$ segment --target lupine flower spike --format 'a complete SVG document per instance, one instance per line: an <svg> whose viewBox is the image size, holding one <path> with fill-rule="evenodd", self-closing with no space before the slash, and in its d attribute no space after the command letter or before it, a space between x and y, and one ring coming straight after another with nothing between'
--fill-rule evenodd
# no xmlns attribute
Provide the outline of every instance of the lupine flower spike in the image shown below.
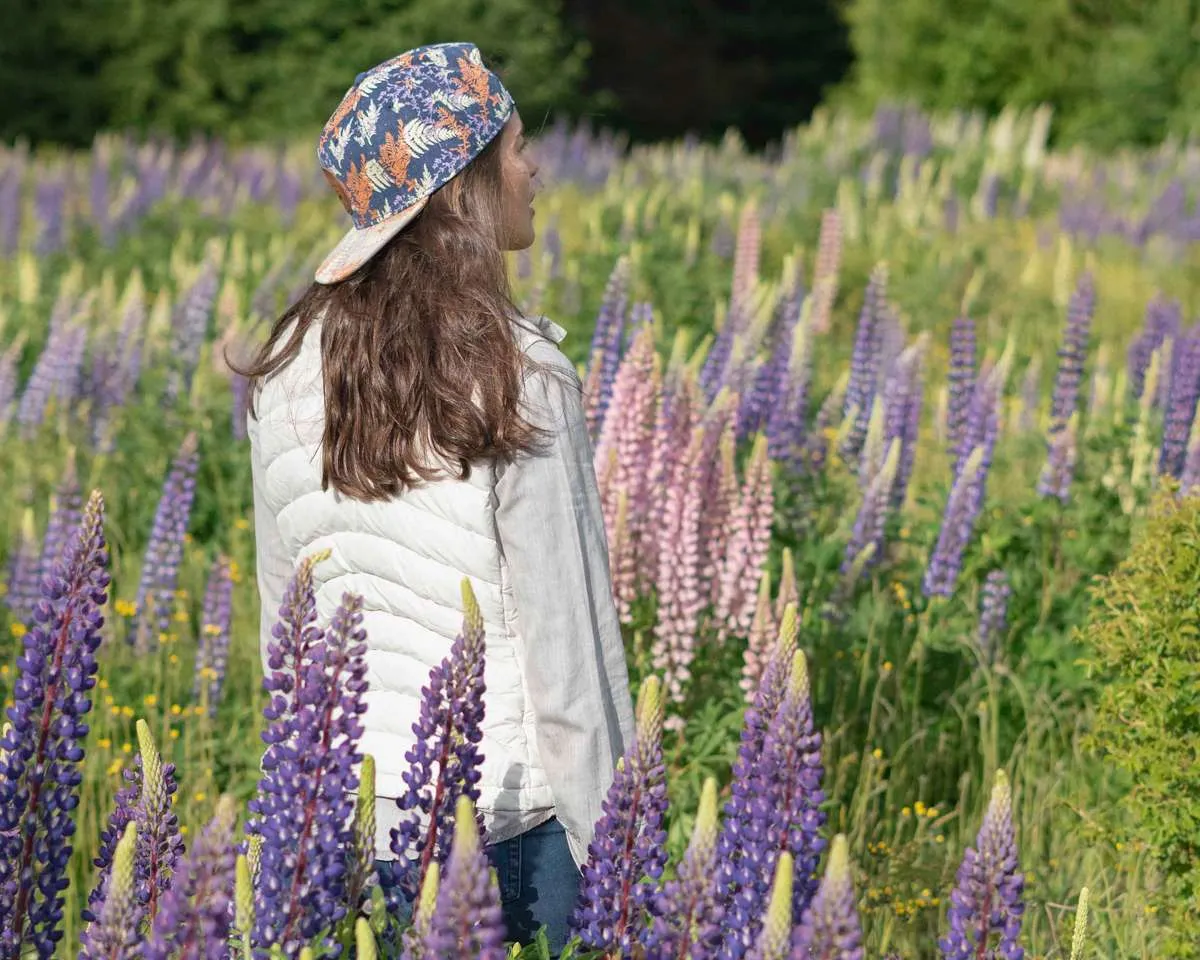
<svg viewBox="0 0 1200 960"><path fill-rule="evenodd" d="M811 904L804 914L794 932L790 960L864 960L860 922L857 913L848 853L848 843L845 835L839 834L833 840L825 874Z"/></svg>
<svg viewBox="0 0 1200 960"><path fill-rule="evenodd" d="M948 913L950 932L939 943L943 960L971 960L995 950L995 956L1010 960L1022 960L1024 952L1019 943L1024 909L1022 898L1024 880L1019 868L1012 817L1012 798L1008 779L1003 771L998 771L989 804L974 848L968 847L959 870ZM995 947L991 946L993 934L996 936Z"/></svg>
<svg viewBox="0 0 1200 960"><path fill-rule="evenodd" d="M142 768L141 792L134 816L139 828L137 867L137 893L140 905L146 907L146 921L153 923L157 914L160 897L170 886L173 872L185 850L177 816L173 810L171 798L178 788L174 776L174 764L163 764L145 719L139 719L135 725Z"/></svg>
<svg viewBox="0 0 1200 960"><path fill-rule="evenodd" d="M675 879L668 882L657 899L652 928L646 939L646 960L685 960L714 954L720 942L722 910L717 894L715 864L718 821L716 779L711 777L705 780L690 844Z"/></svg>
<svg viewBox="0 0 1200 960"><path fill-rule="evenodd" d="M72 812L77 802L91 700L97 666L95 654L100 642L109 580L107 547L103 531L104 503L99 491L92 493L79 526L50 577L42 581L42 598L36 604L17 664L13 704L7 712L12 725L0 746L0 956L17 956L30 946L40 958L50 958L61 938L62 898L75 828Z"/></svg>
<svg viewBox="0 0 1200 960"><path fill-rule="evenodd" d="M127 824L115 848L113 868L106 878L104 894L97 900L98 917L84 932L81 943L80 960L125 960L139 955L139 926L142 910L134 893L134 867L137 832L136 823Z"/></svg>
<svg viewBox="0 0 1200 960"><path fill-rule="evenodd" d="M645 911L653 912L656 887L666 863L664 821L667 804L665 768L661 742L663 723L663 701L659 679L652 674L643 681L639 692L635 738L629 753L618 768L603 805L603 812L588 850L579 902L570 924L588 947L601 950L617 950L626 956L641 937Z"/></svg>
<svg viewBox="0 0 1200 960"><path fill-rule="evenodd" d="M403 814L399 825L391 831L390 848L396 857L399 891L388 891L393 897L400 893L411 903L421 888L422 878L432 862L447 863L451 840L451 820L459 795L478 802L481 729L483 714L485 635L482 617L468 580L463 580L464 628L453 644L449 655L431 672L429 685L423 689L420 716L412 728L418 739L405 757L411 765L404 778L408 790L397 801Z"/></svg>
<svg viewBox="0 0 1200 960"><path fill-rule="evenodd" d="M777 862L769 902L759 935L755 945L747 956L749 960L787 960L792 924L792 892L794 867L791 855L783 851Z"/></svg>
<svg viewBox="0 0 1200 960"><path fill-rule="evenodd" d="M424 960L458 960L468 957L478 960L504 960L504 925L497 882L482 848L475 807L467 796L459 796L456 806L453 841L444 879L439 885L436 902L425 941Z"/></svg>

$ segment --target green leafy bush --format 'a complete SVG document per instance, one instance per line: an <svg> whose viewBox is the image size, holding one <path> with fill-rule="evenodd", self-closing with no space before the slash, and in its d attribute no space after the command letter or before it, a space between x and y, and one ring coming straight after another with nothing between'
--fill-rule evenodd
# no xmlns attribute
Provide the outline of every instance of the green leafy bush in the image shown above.
<svg viewBox="0 0 1200 960"><path fill-rule="evenodd" d="M1095 606L1082 632L1104 681L1090 746L1130 776L1125 804L1107 805L1102 815L1118 842L1142 844L1162 875L1156 899L1170 936L1169 957L1200 957L1200 605L1200 498L1191 497L1178 501L1168 494L1160 497L1125 562L1095 588Z"/></svg>

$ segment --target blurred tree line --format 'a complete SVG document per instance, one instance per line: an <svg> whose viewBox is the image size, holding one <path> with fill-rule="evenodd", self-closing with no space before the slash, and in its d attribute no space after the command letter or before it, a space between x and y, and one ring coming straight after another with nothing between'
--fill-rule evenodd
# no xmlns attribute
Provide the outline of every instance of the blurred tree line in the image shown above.
<svg viewBox="0 0 1200 960"><path fill-rule="evenodd" d="M628 132L637 141L692 134L711 138L737 126L752 145L769 143L827 98L864 108L901 99L936 108L976 107L995 112L1007 103L1051 102L1056 108L1055 136L1064 141L1086 140L1104 147L1158 141L1169 131L1187 132L1200 115L1200 0L0 0L0 137L85 145L101 129L154 130L182 138L198 130L235 141L315 134L357 72L407 47L434 40L471 39L504 74L531 128L559 114Z"/></svg>

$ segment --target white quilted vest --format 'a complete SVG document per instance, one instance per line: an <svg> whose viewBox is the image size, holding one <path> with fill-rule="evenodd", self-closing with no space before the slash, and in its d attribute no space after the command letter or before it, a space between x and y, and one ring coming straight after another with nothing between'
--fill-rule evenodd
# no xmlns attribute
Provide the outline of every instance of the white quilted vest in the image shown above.
<svg viewBox="0 0 1200 960"><path fill-rule="evenodd" d="M312 324L296 359L259 388L256 420L248 419L254 485L258 499L274 515L287 562L328 547L332 556L313 570L319 621L326 624L346 591L362 595L369 685L361 749L377 760L377 796L394 799L405 791L403 779L422 691L432 668L444 658L462 625L461 579L468 576L478 601L486 629L485 708L480 808L489 832L498 811L525 812L553 808L554 799L538 754L532 709L526 697L519 663L521 641L512 624L515 605L495 527L494 467L485 461L474 465L469 479L436 481L385 502L362 503L321 488L321 441L325 419L320 363L320 322ZM262 646L264 653L276 610L264 611ZM514 325L519 344L525 348L538 336ZM382 822L377 851L385 857L386 839ZM528 320L544 331L549 320Z"/></svg>

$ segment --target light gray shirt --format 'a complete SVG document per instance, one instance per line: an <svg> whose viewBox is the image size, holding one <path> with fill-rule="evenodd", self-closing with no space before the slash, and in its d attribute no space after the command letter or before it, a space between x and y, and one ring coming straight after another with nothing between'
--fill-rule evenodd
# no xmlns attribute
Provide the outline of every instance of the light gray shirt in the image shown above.
<svg viewBox="0 0 1200 960"><path fill-rule="evenodd" d="M530 339L525 350L531 359L554 369L526 374L523 416L552 435L534 454L497 467L496 520L501 548L510 567L521 634L526 653L525 680L536 720L539 752L555 798L555 810L543 812L543 820L554 814L565 827L576 863L582 863L618 759L633 742L633 714L623 642L612 590L610 561L591 443L584 413L579 375L557 346L567 332L547 317L528 318L542 336Z"/></svg>

